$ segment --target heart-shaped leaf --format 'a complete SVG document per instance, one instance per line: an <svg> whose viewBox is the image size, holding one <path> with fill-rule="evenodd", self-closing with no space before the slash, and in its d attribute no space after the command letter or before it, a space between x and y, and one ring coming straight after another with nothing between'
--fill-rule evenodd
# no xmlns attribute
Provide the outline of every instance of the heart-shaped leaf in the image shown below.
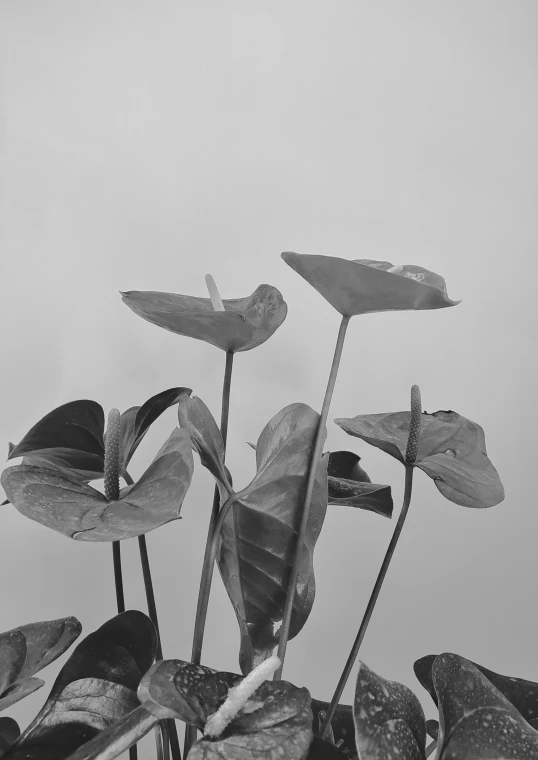
<svg viewBox="0 0 538 760"><path fill-rule="evenodd" d="M257 473L253 480L240 494L240 502L233 506L223 524L217 556L221 575L237 616L241 634L240 666L244 674L267 658L278 643L278 635L273 632L274 624L282 620L288 582L302 510L305 484L313 440L320 416L306 404L295 403L285 407L269 421L259 437L256 449ZM291 621L290 639L298 634L310 614L315 597L315 582L313 568L313 551L324 520L328 502L326 470L328 455L319 461L301 558L301 562Z"/></svg>
<svg viewBox="0 0 538 760"><path fill-rule="evenodd" d="M117 615L83 640L76 648L58 675L47 700L39 713L8 752L6 758L17 760L24 757L46 758L65 757L77 747L94 736L96 732L102 730L137 707L136 691L142 676L149 668L154 660L157 646L157 636L152 621L141 612L130 610ZM83 725L91 730L80 730L72 734L66 724ZM69 749L66 754L51 755L51 746Z"/></svg>
<svg viewBox="0 0 538 760"><path fill-rule="evenodd" d="M5 709L43 685L43 680L31 677L45 667L66 651L81 633L81 624L74 616L54 620L27 624L0 634L0 711Z"/></svg>
<svg viewBox="0 0 538 760"><path fill-rule="evenodd" d="M426 721L426 729L429 736L436 740L438 739L439 729L439 722L434 719L430 719Z"/></svg>
<svg viewBox="0 0 538 760"><path fill-rule="evenodd" d="M178 518L182 503L191 481L193 469L193 461L189 433L176 428L138 482L121 490L119 501L108 501L104 495L87 484L76 475L63 470L23 465L7 468L3 473L0 480L9 499L19 512L32 519L69 537L86 541L115 541L144 534Z"/></svg>
<svg viewBox="0 0 538 760"><path fill-rule="evenodd" d="M494 506L504 500L504 489L495 468L487 456L483 429L477 424L453 411L438 411L432 414L423 411L421 418L421 428L418 452L415 464L434 480L435 484L443 496L455 503L466 507L481 508ZM359 438L391 455L404 464L410 423L410 411L383 414L359 415L353 418L340 418L334 420L346 433Z"/></svg>
<svg viewBox="0 0 538 760"><path fill-rule="evenodd" d="M130 291L122 293L122 300L130 309L147 321L175 333L204 341L216 346L225 351L236 352L249 350L265 342L283 322L287 313L287 306L280 292L270 285L261 284L251 296L240 299L223 299L224 311L215 311L210 298L202 298L170 293L149 291Z"/></svg>
<svg viewBox="0 0 538 760"><path fill-rule="evenodd" d="M425 717L419 701L412 691L402 684L382 678L369 669L364 663L360 662L356 685L354 708L355 731L357 746L361 760L405 760L424 760L425 754L426 730Z"/></svg>
<svg viewBox="0 0 538 760"><path fill-rule="evenodd" d="M501 675L474 662L469 661L475 667L507 698L528 722L538 720L538 683L518 678ZM434 686L432 667L438 655L428 655L417 660L414 664L414 672L421 684L430 694L437 706L437 696Z"/></svg>
<svg viewBox="0 0 538 760"><path fill-rule="evenodd" d="M412 310L435 309L456 305L461 301L452 301L447 294L445 281L442 277L422 267L411 265L404 265L395 272L388 271L395 268L390 262L364 259L350 260L335 257L287 252L281 253L283 260L308 282L343 316L350 316L368 313L398 310Z"/></svg>
<svg viewBox="0 0 538 760"><path fill-rule="evenodd" d="M331 727L334 740L345 757L352 758L357 758L357 752L355 742L355 727L352 706L348 705L339 704L336 708L333 718L331 722ZM323 723L329 707L329 703L320 700L312 699L311 704L311 708L314 715L313 722L315 732L319 732Z"/></svg>
<svg viewBox="0 0 538 760"><path fill-rule="evenodd" d="M512 704L501 693L470 661L451 653L445 653L436 658L433 667L433 680L438 699L440 714L440 728L437 755L438 760L524 760L535 760L538 756L538 732L530 726Z"/></svg>
<svg viewBox="0 0 538 760"><path fill-rule="evenodd" d="M307 689L300 689L285 681L265 681L258 688L227 727L219 739L202 739L194 744L189 753L189 760L233 758L276 760L284 757L293 760L306 758L312 737L311 724L310 696ZM242 681L241 676L191 664L181 660L157 662L142 679L138 692L138 696L143 706L157 717L175 717L190 723L203 730L210 715L216 712L226 699L229 689Z"/></svg>
<svg viewBox="0 0 538 760"><path fill-rule="evenodd" d="M20 734L20 730L18 724L14 719L7 717L2 717L0 720L0 757L2 757L4 753L13 742L17 739Z"/></svg>
<svg viewBox="0 0 538 760"><path fill-rule="evenodd" d="M198 453L203 466L207 468L217 482L223 496L232 494L231 477L224 463L225 455L225 449L221 434L217 424L209 409L200 398L183 396L178 405L178 416L180 427L185 429L189 432L193 449Z"/></svg>

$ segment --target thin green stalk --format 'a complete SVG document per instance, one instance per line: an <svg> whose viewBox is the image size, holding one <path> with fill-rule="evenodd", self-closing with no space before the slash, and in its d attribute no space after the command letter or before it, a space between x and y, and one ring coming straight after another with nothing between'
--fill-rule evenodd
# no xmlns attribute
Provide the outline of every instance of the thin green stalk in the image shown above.
<svg viewBox="0 0 538 760"><path fill-rule="evenodd" d="M220 503L220 489L215 485L212 509L208 529L196 611L191 658L191 663L200 664L204 633L207 615L207 609L212 580L213 564L209 559L211 543L219 513ZM226 453L232 372L234 355L233 351L227 351L226 356L222 395L220 431L224 446L224 453ZM185 729L184 756L187 757L188 752L196 737L196 727L187 724Z"/></svg>
<svg viewBox="0 0 538 760"><path fill-rule="evenodd" d="M114 576L118 615L119 613L125 612L125 605L123 584L120 541L112 541L112 547Z"/></svg>
<svg viewBox="0 0 538 760"><path fill-rule="evenodd" d="M337 706L356 659L379 595L384 580L393 555L406 518L410 503L412 488L413 466L406 465L405 478L405 491L402 509L386 553L365 612L357 635L345 666L330 704L327 713L320 735L323 739L328 732Z"/></svg>
<svg viewBox="0 0 538 760"><path fill-rule="evenodd" d="M350 320L350 316L343 316L340 326L328 382L313 445L307 478L300 525L295 543L294 558L289 580L286 600L283 615L282 624L278 632L279 637L278 656L282 663L274 675L274 680L280 680L282 673L290 628L293 606L300 566L303 545L312 498L314 484L324 441L324 432L342 353L347 328Z"/></svg>
<svg viewBox="0 0 538 760"><path fill-rule="evenodd" d="M141 563L149 617L154 625L157 635L157 642L156 657L158 661L163 659L162 645L154 592L145 535L140 535L138 540ZM162 742L156 734L158 758L165 760L169 759L168 745L170 744L173 760L181 760L181 753L175 720L171 718L161 722ZM134 482L128 472L124 471L123 476L127 485L133 485Z"/></svg>

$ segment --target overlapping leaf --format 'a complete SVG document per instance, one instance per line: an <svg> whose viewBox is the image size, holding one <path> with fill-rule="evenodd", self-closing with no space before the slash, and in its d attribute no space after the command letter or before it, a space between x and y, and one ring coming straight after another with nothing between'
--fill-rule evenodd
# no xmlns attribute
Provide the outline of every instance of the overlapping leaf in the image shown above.
<svg viewBox="0 0 538 760"><path fill-rule="evenodd" d="M20 730L18 724L14 719L7 717L0 717L0 757L2 757L11 744L17 739L20 734Z"/></svg>
<svg viewBox="0 0 538 760"><path fill-rule="evenodd" d="M330 452L327 472L328 476L328 504L355 507L375 512L389 518L392 517L393 503L390 486L376 484L372 484L369 477L359 464L360 457L352 452L346 451Z"/></svg>
<svg viewBox="0 0 538 760"><path fill-rule="evenodd" d="M287 306L280 292L270 285L262 284L250 296L239 299L223 299L224 311L215 311L210 299L163 292L147 291L130 291L122 293L122 300L132 311L147 321L174 333L205 341L226 351L237 352L249 350L265 342L283 322L287 313Z"/></svg>
<svg viewBox="0 0 538 760"><path fill-rule="evenodd" d="M266 760L279 760L284 757L290 760L302 760L307 757L309 745L312 739L312 717L309 691L304 688L300 689L285 681L265 681L258 688L227 727L219 739L213 740L203 738L195 743L189 753L190 760L231 759L254 760L262 757ZM174 717L190 723L203 731L207 720L224 702L230 688L238 684L243 678L235 674L215 671L206 667L193 665L181 660L170 660L156 663L141 680L138 696L143 706L157 717Z"/></svg>
<svg viewBox="0 0 538 760"><path fill-rule="evenodd" d="M144 534L170 521L178 518L182 503L191 481L193 469L193 460L189 433L176 428L156 456L152 464L135 484L122 489L118 500L109 501L104 495L87 484L77 475L64 470L28 465L20 465L8 468L2 474L1 483L9 499L19 512L32 519L69 537L86 541L114 541Z"/></svg>
<svg viewBox="0 0 538 760"><path fill-rule="evenodd" d="M96 734L133 710L138 704L136 693L141 678L154 661L157 643L155 628L147 616L137 611L126 611L113 618L83 640L75 649L58 676L47 700L38 715L4 755L7 760L21 760L25 758L63 758Z"/></svg>
<svg viewBox="0 0 538 760"><path fill-rule="evenodd" d="M38 466L52 466L68 469L85 480L101 479L104 475L104 435L105 417L103 409L97 402L89 400L77 400L63 405L50 412L31 428L18 445L10 444L8 460L24 456L23 464ZM179 387L166 390L152 397L141 406L133 406L121 415L120 471L122 475L132 456L153 422L168 408L178 402L182 395L189 395L192 389Z"/></svg>
<svg viewBox="0 0 538 760"><path fill-rule="evenodd" d="M350 316L368 313L398 310L416 310L444 308L458 304L461 301L452 301L447 294L445 281L442 277L422 267L411 265L404 265L393 272L387 270L395 269L390 262L365 259L351 260L335 257L287 252L281 253L283 260L308 282L343 316Z"/></svg>
<svg viewBox="0 0 538 760"><path fill-rule="evenodd" d="M27 624L0 634L0 711L5 709L42 686L44 681L32 676L45 667L66 651L81 633L81 624L74 616L53 620Z"/></svg>
<svg viewBox="0 0 538 760"><path fill-rule="evenodd" d="M469 661L476 668L507 698L528 722L538 721L538 683L519 678L501 675L474 662ZM421 658L414 663L414 672L421 684L430 694L437 706L438 700L434 685L432 669L438 655L428 655Z"/></svg>
<svg viewBox="0 0 538 760"><path fill-rule="evenodd" d="M357 678L353 712L354 716L356 741L361 760L408 760L424 760L425 754L426 730L425 717L419 701L412 691L402 684L382 678L369 669L364 663L360 662Z"/></svg>
<svg viewBox="0 0 538 760"><path fill-rule="evenodd" d="M434 480L435 484L443 496L457 504L468 507L481 508L494 506L504 500L504 490L497 471L487 456L483 429L477 424L453 411L438 411L432 414L425 412L421 414L421 429L417 459L415 464ZM348 433L382 450L404 463L410 423L410 412L396 412L335 419L335 423Z"/></svg>
<svg viewBox="0 0 538 760"><path fill-rule="evenodd" d="M339 704L336 708L331 724L331 728L334 741L338 746L340 751L345 757L355 760L357 757L357 753L355 741L355 727L352 706L348 705ZM311 704L313 715L313 725L321 729L330 704L320 700L312 699Z"/></svg>
<svg viewBox="0 0 538 760"><path fill-rule="evenodd" d="M270 420L259 437L256 449L257 474L248 486L240 492L240 502L232 507L223 525L218 552L219 569L236 613L241 633L240 664L243 673L248 672L267 657L278 643L278 633L274 634L274 624L282 620L287 591L287 585L294 555L296 536L300 522L306 478L314 436L320 416L306 404L295 403L285 407ZM323 456L318 465L305 537L301 553L301 562L291 621L290 639L298 634L310 614L315 597L315 582L313 568L313 551L324 520L328 502L326 470L329 456Z"/></svg>
<svg viewBox="0 0 538 760"><path fill-rule="evenodd" d="M440 714L440 729L437 754L437 760L535 760L538 756L538 731L532 728L510 701L469 661L455 654L445 653L436 658L433 665L433 683L438 699Z"/></svg>

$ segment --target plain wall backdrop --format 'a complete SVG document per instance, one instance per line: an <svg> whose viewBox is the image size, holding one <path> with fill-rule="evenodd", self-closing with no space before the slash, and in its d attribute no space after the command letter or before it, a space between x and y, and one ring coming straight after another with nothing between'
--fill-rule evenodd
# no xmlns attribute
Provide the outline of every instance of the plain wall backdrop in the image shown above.
<svg viewBox="0 0 538 760"><path fill-rule="evenodd" d="M254 475L254 454L248 446L278 409L298 400L320 410L340 316L279 257L282 250L418 264L445 276L450 297L464 302L446 310L365 315L352 319L330 415L326 450L349 449L358 453L374 482L392 484L397 515L403 491L403 468L393 459L347 435L331 422L335 417L407 409L411 384L420 384L425 410L454 409L484 427L488 452L506 487L506 501L491 509L474 511L447 502L423 473L417 472L410 514L360 654L373 671L414 688L430 718L436 709L413 675L413 660L430 653L453 651L497 671L538 681L536 582L538 518L534 492L536 473L536 265L538 180L537 5L533 0L290 1L6 0L0 1L2 349L0 447L17 441L47 412L71 399L88 398L122 410L174 385L190 386L219 418L224 354L213 346L168 333L136 317L121 301L118 290L157 290L205 296L205 272L213 273L224 298L244 297L263 282L278 286L289 306L288 319L265 345L236 356L232 391L228 464L239 487ZM332 507L314 553L318 597L302 634L290 644L283 677L328 701L349 652L395 523L368 512ZM34 621L76 614L88 634L116 613L110 545L74 542L28 519L8 505L0 512L1 630ZM147 535L166 657L188 659L213 483L196 458L194 481L179 520ZM206 665L237 672L238 631L233 611L217 572L213 586L203 658ZM154 426L133 460L133 475L141 474L178 419L171 410ZM146 610L135 539L124 543L127 606ZM65 657L44 671L47 686L7 711L25 726L42 704ZM353 700L354 674L342 701Z"/></svg>

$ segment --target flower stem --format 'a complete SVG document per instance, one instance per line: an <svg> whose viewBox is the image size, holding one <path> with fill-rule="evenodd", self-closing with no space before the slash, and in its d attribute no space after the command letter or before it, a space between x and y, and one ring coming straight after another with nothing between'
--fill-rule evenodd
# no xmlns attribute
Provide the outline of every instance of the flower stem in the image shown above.
<svg viewBox="0 0 538 760"><path fill-rule="evenodd" d="M191 658L191 663L200 664L209 597L212 580L214 558L210 560L212 540L219 515L220 501L220 489L215 485L212 509L208 529L196 611ZM234 353L227 350L223 383L221 413L220 431L224 446L224 454L226 451L228 428L231 384ZM186 757L196 737L196 727L187 724L185 729L184 756Z"/></svg>
<svg viewBox="0 0 538 760"><path fill-rule="evenodd" d="M125 611L125 607L121 558L121 550L120 541L113 541L112 546L113 562L115 586L118 614Z"/></svg>
<svg viewBox="0 0 538 760"><path fill-rule="evenodd" d="M279 636L278 657L281 663L274 675L274 681L281 678L289 635L294 600L299 572L304 539L307 526L315 479L324 441L324 432L342 353L347 328L350 320L350 316L343 316L340 326L331 368L320 416L313 444L306 484L300 525L295 544L294 557L288 584L287 595L283 615L282 624L277 634Z"/></svg>
<svg viewBox="0 0 538 760"><path fill-rule="evenodd" d="M354 664L368 626L389 566L405 521L411 500L413 471L413 466L407 464L405 470L405 490L403 504L399 517L371 595L358 632L349 656L329 706L320 735L322 739L329 733L330 726L344 688Z"/></svg>

